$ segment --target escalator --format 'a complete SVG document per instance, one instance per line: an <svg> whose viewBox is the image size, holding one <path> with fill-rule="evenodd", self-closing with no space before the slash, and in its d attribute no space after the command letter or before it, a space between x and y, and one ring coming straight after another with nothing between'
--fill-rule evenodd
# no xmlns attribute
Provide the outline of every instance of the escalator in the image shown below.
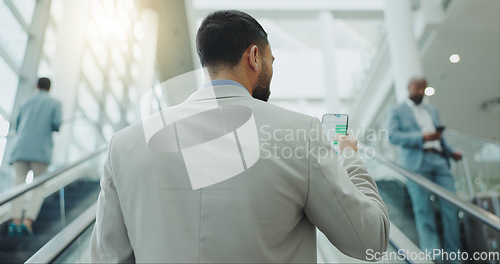
<svg viewBox="0 0 500 264"><path fill-rule="evenodd" d="M363 160L371 174L376 181L381 196L386 204L391 221L390 245L387 251L387 259L382 259L383 263L399 263L403 262L414 263L431 263L437 259L431 254L429 259L418 247L418 237L410 199L406 189L406 181L411 180L430 192L432 200L442 199L450 205L459 209L460 213L462 251L465 251L460 256L449 254L448 261L460 258L466 263L498 263L498 249L494 241L500 241L500 218L460 197L448 192L444 189L420 176L406 171L393 162L378 156L361 144L359 151L359 155ZM470 225L475 226L481 232L488 234L488 241L493 247L484 247L481 252L490 254L487 256L478 256L479 260L474 259L474 254L478 250L471 249L464 231ZM328 240L318 238L318 248L327 248L330 253L319 252L318 256L331 254L329 259L336 263L352 263L361 261L343 256L329 245ZM442 231L443 223L437 218L438 231ZM439 209L436 205L435 210L436 216L439 216Z"/></svg>
<svg viewBox="0 0 500 264"><path fill-rule="evenodd" d="M405 235L412 241L418 241L418 236L413 213L411 201L405 186L402 182L387 180L379 180L377 183L380 195L385 203L388 210L389 216L393 224L405 231Z"/></svg>
<svg viewBox="0 0 500 264"><path fill-rule="evenodd" d="M449 144L457 150L462 152L464 157L462 161L457 163L452 163L452 173L455 177L457 184L457 195L465 199L471 200L486 193L500 193L500 143L498 142L473 137L456 131L447 131L445 136ZM496 208L490 208L489 210L493 211L500 216L500 205L497 205Z"/></svg>
<svg viewBox="0 0 500 264"><path fill-rule="evenodd" d="M448 143L454 150L462 153L463 157L462 161L456 162L452 161L450 169L455 181L455 187L457 196L466 200L472 201L476 195L487 193L500 193L500 143L493 141L479 138L450 130L445 130L444 135ZM367 140L363 143L375 150L377 154L393 162L398 162L399 152L399 147L391 144L386 137L379 140ZM493 209L498 216L500 213L500 206Z"/></svg>
<svg viewBox="0 0 500 264"><path fill-rule="evenodd" d="M500 180L498 176L483 177L482 180L487 180L489 184L487 189L483 186L482 191L486 190L491 193L492 202L485 206L474 204L471 195L464 195L468 189L478 188L475 186L466 186L461 183L472 181L464 177L474 177L470 170L466 173L462 170L467 167L455 163L453 174L456 182L457 194L449 192L440 186L416 174L411 173L398 166L395 162L381 157L391 155L376 153L372 149L368 152L368 147L361 144L360 155L377 183L380 194L386 204L392 224L404 232L405 236L415 244L419 244L417 232L410 198L406 189L406 182L411 181L431 193L430 199L433 202L438 233L442 234L445 223L440 219L438 200L443 201L446 205L456 207L459 211L461 251L465 253L461 256L466 263L499 263L500 239L500 221L498 209L491 210L493 205L498 205L498 188L495 180ZM460 146L465 156L473 156L476 154L463 150L467 143L466 138ZM496 164L492 164L486 169L493 171L492 167L499 165L498 160ZM488 141L490 149L493 143ZM463 173L456 173L461 168ZM473 144L478 144L477 139ZM479 150L483 148L479 147L475 148ZM483 254L474 256L478 253ZM495 146L500 149L499 145Z"/></svg>
<svg viewBox="0 0 500 264"><path fill-rule="evenodd" d="M95 204L89 209L60 233L52 239L49 242L27 261L27 263L58 263L62 262L67 263L88 263L88 259L90 236L91 235L95 219ZM348 257L342 254L327 240L325 236L318 231L318 262L323 263L339 263L360 262L358 260ZM395 254L402 246L406 249L413 249L413 252L419 252L418 248L410 239L406 238L405 234L396 228L391 228L391 242L386 254ZM390 261L392 263L409 263L401 257ZM390 212L398 212L395 210L390 210ZM391 198L393 196L389 195L387 197ZM411 216L407 219L412 219Z"/></svg>
<svg viewBox="0 0 500 264"><path fill-rule="evenodd" d="M83 220L81 224L85 226L80 234L73 240L67 244L65 249L59 254L51 256L50 254L44 254L47 252L41 251L26 263L39 263L43 262L50 263L89 263L89 252L88 247L90 243L90 239L94 225L93 220L88 226ZM327 238L318 231L318 263L358 263L361 261L343 255L334 247L330 243ZM397 248L390 244L387 251L389 253L397 251ZM407 261L395 259L389 263L408 263ZM46 251L50 251L48 247Z"/></svg>
<svg viewBox="0 0 500 264"><path fill-rule="evenodd" d="M24 262L61 230L64 224L60 216L60 202L61 198L59 193L54 193L45 199L36 222L33 225L33 230L36 235L32 237L25 236L15 237L6 237L8 221L0 226L0 231L2 235L0 238L0 263L20 263ZM78 217L83 211L94 203L98 196L99 190L99 185L98 181L80 180L65 186L65 221L69 223Z"/></svg>
<svg viewBox="0 0 500 264"><path fill-rule="evenodd" d="M499 263L498 256L498 245L496 241L500 241L500 218L494 214L470 202L472 200L451 193L430 181L418 175L406 171L393 162L373 153L367 153L366 147L360 146L359 153L378 185L380 193L387 206L391 221L390 245L386 253L390 259L383 259L382 263L432 263L434 259L427 259L424 254L418 247L418 237L413 216L412 206L406 188L406 182L410 180L414 182L431 193L431 199L435 200L440 199L457 208L460 212L461 227L464 232L474 226L475 235L484 234L485 241L476 241L475 245L484 243L483 252L475 256L477 249L471 249L471 233L461 232L463 252L460 256L449 256L450 260L461 258L464 263ZM29 259L27 263L47 263L60 262L83 263L88 262L88 249L90 237L95 219L95 204L47 243ZM359 263L360 261L346 256L338 252L322 234L318 232L318 263ZM438 230L446 223L441 223L438 218ZM437 216L439 208L435 207Z"/></svg>
<svg viewBox="0 0 500 264"><path fill-rule="evenodd" d="M27 192L38 185L44 184L46 189L49 194L45 199L37 219L33 225L34 237L25 236L7 237L7 227L10 221L6 221L0 225L0 263L23 263L70 223L76 219L97 200L98 194L100 190L98 177L104 160L104 149L101 149L96 152L86 156L75 162L54 171L36 177L31 184L26 184L15 187L0 195L0 206L4 212L8 212L9 201L21 194Z"/></svg>

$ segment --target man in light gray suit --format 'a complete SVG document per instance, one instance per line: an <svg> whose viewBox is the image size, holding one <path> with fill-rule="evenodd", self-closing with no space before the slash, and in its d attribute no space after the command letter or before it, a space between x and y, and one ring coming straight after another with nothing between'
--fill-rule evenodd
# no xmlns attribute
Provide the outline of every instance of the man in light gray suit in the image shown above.
<svg viewBox="0 0 500 264"><path fill-rule="evenodd" d="M408 170L419 174L426 178L435 182L450 191L455 192L454 181L449 169L449 159L461 160L462 154L454 151L445 140L439 127L442 127L437 110L431 105L422 103L427 83L424 78L413 78L408 85L409 97L403 102L391 108L388 115L389 141L394 144L401 146L400 164ZM442 249L435 221L433 207L429 198L430 194L411 181L407 181L407 187L412 203L421 250ZM438 200L440 206L444 232L443 246L446 252L457 252L460 248L459 224L457 210L445 202Z"/></svg>
<svg viewBox="0 0 500 264"><path fill-rule="evenodd" d="M96 221L90 245L90 262L191 263L213 262L218 263L256 262L269 263L316 263L316 226L341 252L359 259L371 258L366 252L385 252L388 242L390 220L374 181L357 155L357 142L351 137L342 136L339 142L339 155L335 154L329 141L325 139L318 119L274 106L266 102L270 94L273 57L266 33L259 23L246 13L235 11L219 11L206 16L197 32L197 48L201 63L206 68L211 81L181 104L159 112L137 124L116 133L111 141L102 179Z"/></svg>

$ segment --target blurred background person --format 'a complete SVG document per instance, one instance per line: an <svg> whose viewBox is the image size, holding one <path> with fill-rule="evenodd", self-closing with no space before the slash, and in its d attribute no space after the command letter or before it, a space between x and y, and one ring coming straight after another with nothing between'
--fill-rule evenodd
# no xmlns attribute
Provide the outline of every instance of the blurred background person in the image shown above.
<svg viewBox="0 0 500 264"><path fill-rule="evenodd" d="M51 83L50 79L43 77L38 80L37 87L38 91L35 95L28 99L20 108L16 121L17 140L12 153L10 162L14 165L16 175L15 186L25 182L27 174L30 170L33 172L33 178L46 172L52 157L52 149L53 145L52 136L52 131L59 131L61 123L61 103L48 95L50 89ZM26 234L31 236L33 235L32 224L36 220L44 199L44 190L42 185L34 190L23 217L23 206L26 199L26 195L21 196L14 200L11 205L11 217L12 221L8 227L8 236L14 236Z"/></svg>

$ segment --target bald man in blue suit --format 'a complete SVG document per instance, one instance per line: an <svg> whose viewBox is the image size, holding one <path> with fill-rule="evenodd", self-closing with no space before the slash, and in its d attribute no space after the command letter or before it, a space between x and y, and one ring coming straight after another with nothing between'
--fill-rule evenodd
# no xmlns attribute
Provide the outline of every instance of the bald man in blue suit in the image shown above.
<svg viewBox="0 0 500 264"><path fill-rule="evenodd" d="M460 152L455 152L447 143L438 127L442 126L437 111L433 106L422 103L424 91L427 86L426 80L422 78L413 78L408 85L409 97L406 101L395 106L389 110L389 122L388 126L390 142L401 147L400 164L408 170L417 173L454 193L454 181L449 169L450 165L449 159L461 160L462 156ZM407 181L408 192L412 202L416 225L421 249L430 251L443 248L440 242L436 226L433 209L429 193L413 182ZM443 244L445 252L456 252L460 247L458 211L450 205L438 199L444 229Z"/></svg>

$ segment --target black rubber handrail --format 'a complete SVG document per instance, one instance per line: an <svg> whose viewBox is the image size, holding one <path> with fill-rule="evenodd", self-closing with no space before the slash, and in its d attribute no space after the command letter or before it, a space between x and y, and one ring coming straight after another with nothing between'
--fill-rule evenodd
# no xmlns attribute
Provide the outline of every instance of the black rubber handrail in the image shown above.
<svg viewBox="0 0 500 264"><path fill-rule="evenodd" d="M449 129L445 130L445 137L446 135L447 134L456 137L468 142L472 141L483 144L489 144L500 145L500 142L494 141L495 140L486 139L470 135L454 130L447 130Z"/></svg>

